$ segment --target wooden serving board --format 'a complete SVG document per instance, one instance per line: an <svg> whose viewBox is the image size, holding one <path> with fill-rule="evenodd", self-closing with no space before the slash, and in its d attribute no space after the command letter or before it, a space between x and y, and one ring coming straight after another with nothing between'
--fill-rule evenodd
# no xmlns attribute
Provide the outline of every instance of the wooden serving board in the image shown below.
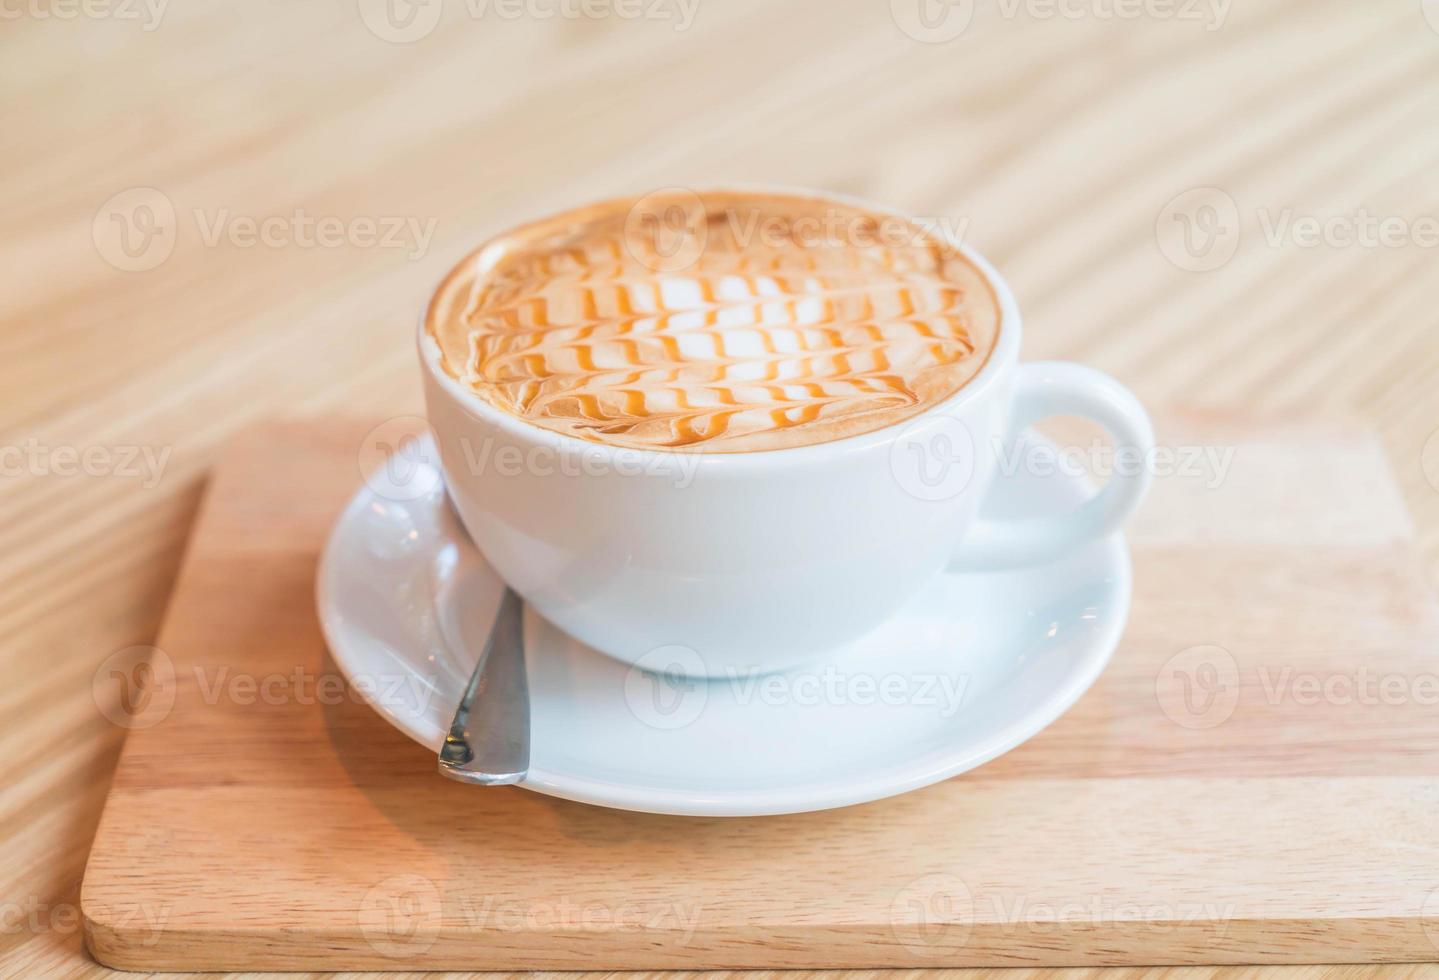
<svg viewBox="0 0 1439 980"><path fill-rule="evenodd" d="M320 636L312 596L317 555L333 518L359 482L358 451L370 423L333 420L264 425L239 440L214 474L142 694L127 686L118 722L132 726L84 878L82 906L91 949L102 962L125 969L710 968L1405 961L1439 959L1439 612L1411 543L1412 529L1379 447L1359 429L1319 422L1257 424L1175 415L1160 420L1161 443L1177 450L1131 533L1137 583L1131 623L1109 670L1070 712L1029 743L974 772L905 796L846 809L787 817L736 819L662 817L599 809L516 789L480 790L440 779L433 755L392 729L341 684ZM129 653L97 675L97 684L134 682L146 672Z"/></svg>

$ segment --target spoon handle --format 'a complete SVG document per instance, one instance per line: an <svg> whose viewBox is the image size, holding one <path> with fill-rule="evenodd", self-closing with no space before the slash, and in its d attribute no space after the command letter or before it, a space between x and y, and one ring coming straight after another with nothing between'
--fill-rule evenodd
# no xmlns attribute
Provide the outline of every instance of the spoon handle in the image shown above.
<svg viewBox="0 0 1439 980"><path fill-rule="evenodd" d="M439 754L439 772L453 780L480 785L510 785L523 781L529 766L530 720L522 625L522 602L513 589L506 587L494 624L455 713L454 719Z"/></svg>

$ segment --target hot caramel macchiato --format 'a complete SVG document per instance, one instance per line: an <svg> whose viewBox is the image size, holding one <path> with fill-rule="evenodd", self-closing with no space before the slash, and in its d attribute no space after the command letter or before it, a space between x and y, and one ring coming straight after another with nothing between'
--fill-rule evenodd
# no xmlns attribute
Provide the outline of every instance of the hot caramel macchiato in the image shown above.
<svg viewBox="0 0 1439 980"><path fill-rule="evenodd" d="M804 446L865 433L906 420L956 392L978 373L995 347L1000 327L999 301L986 278L962 253L916 221L823 198L769 193L678 191L581 207L502 234L466 258L441 284L428 310L426 330L439 346L445 370L496 408L528 423L593 442L631 448L737 453Z"/></svg>

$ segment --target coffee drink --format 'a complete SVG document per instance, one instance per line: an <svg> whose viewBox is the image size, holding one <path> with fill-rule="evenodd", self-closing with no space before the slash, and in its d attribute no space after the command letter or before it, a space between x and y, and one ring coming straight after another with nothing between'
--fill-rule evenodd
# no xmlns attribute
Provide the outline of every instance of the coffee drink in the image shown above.
<svg viewBox="0 0 1439 980"><path fill-rule="evenodd" d="M975 254L890 211L813 192L728 190L701 194L678 190L584 207L501 234L460 263L438 288L416 338L428 419L444 473L445 495L490 568L548 622L580 643L644 669L728 679L825 662L893 614L948 568L973 572L1056 560L1113 534L1143 498L1149 471L1116 472L1097 496L1081 503L1066 492L1015 518L982 513L1007 448L1022 429L1052 415L1087 417L1110 432L1117 452L1144 458L1154 444L1144 407L1115 380L1077 364L1019 364L1022 324L1015 300L999 274Z"/></svg>
<svg viewBox="0 0 1439 980"><path fill-rule="evenodd" d="M592 442L630 448L736 453L798 447L861 434L905 421L959 391L987 362L1000 332L999 302L989 281L956 247L912 219L820 197L772 193L675 191L583 207L501 234L464 259L441 284L430 306L424 326L439 348L444 370L495 408L531 424Z"/></svg>

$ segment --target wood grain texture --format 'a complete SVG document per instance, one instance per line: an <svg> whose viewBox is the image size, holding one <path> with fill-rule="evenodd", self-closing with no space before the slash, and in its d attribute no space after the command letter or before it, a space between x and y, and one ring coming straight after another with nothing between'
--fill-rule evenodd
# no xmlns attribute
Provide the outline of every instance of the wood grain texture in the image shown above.
<svg viewBox="0 0 1439 980"><path fill-rule="evenodd" d="M124 734L98 710L91 680L113 652L154 640L207 471L227 437L270 411L347 410L378 419L419 409L409 335L430 285L478 237L573 200L671 185L773 180L857 193L952 221L1009 276L1026 314L1025 357L1076 357L1115 373L1149 401L1271 411L1350 408L1378 432L1413 521L1431 582L1439 555L1439 351L1432 248L1270 245L1260 215L1423 217L1437 212L1439 41L1418 0L1245 0L1230 6L1221 26L1173 18L1046 17L1024 6L1012 17L981 0L965 33L947 43L923 44L900 32L882 0L702 0L687 31L664 19L479 17L446 0L441 25L412 44L387 43L365 28L359 0L241 4L196 0L166 5L157 24L101 13L74 17L45 1L7 5L0 27L0 87L6 152L0 155L0 464L0 885L0 973L85 975L98 970L83 953L77 912L80 876ZM224 218L290 217L297 211L349 221L395 217L435 223L427 249L206 243L205 232ZM1239 208L1244 235L1231 262L1206 273L1176 268L1156 245L1156 218L1175 196L1201 185L1225 189ZM97 250L92 229L109 199L132 188L156 188L175 209L173 254L152 269L125 273ZM132 447L165 456L158 474L112 462L72 476L53 472L56 449L125 453ZM1270 532L1282 537L1308 517L1309 498L1290 493ZM1193 763L1182 741L1134 758L1134 768ZM12 449L39 446L39 463L13 466Z"/></svg>
<svg viewBox="0 0 1439 980"><path fill-rule="evenodd" d="M1161 444L1226 450L1224 470L1163 475L1132 536L1137 586L1131 625L1108 670L1076 707L1027 745L971 773L902 797L823 813L756 819L673 818L606 810L510 788L484 792L438 778L432 753L384 724L341 683L319 633L311 592L319 552L334 516L355 489L370 422L259 425L218 466L159 638L148 700L129 697L111 716L131 728L86 872L81 902L93 951L103 962L129 969L546 968L1010 966L1427 960L1439 953L1439 605L1419 570L1403 509L1377 445L1356 431L1281 424L1248 430L1180 416L1159 422ZM1255 487L1285 487L1311 495L1307 528L1283 495L1255 494Z"/></svg>

